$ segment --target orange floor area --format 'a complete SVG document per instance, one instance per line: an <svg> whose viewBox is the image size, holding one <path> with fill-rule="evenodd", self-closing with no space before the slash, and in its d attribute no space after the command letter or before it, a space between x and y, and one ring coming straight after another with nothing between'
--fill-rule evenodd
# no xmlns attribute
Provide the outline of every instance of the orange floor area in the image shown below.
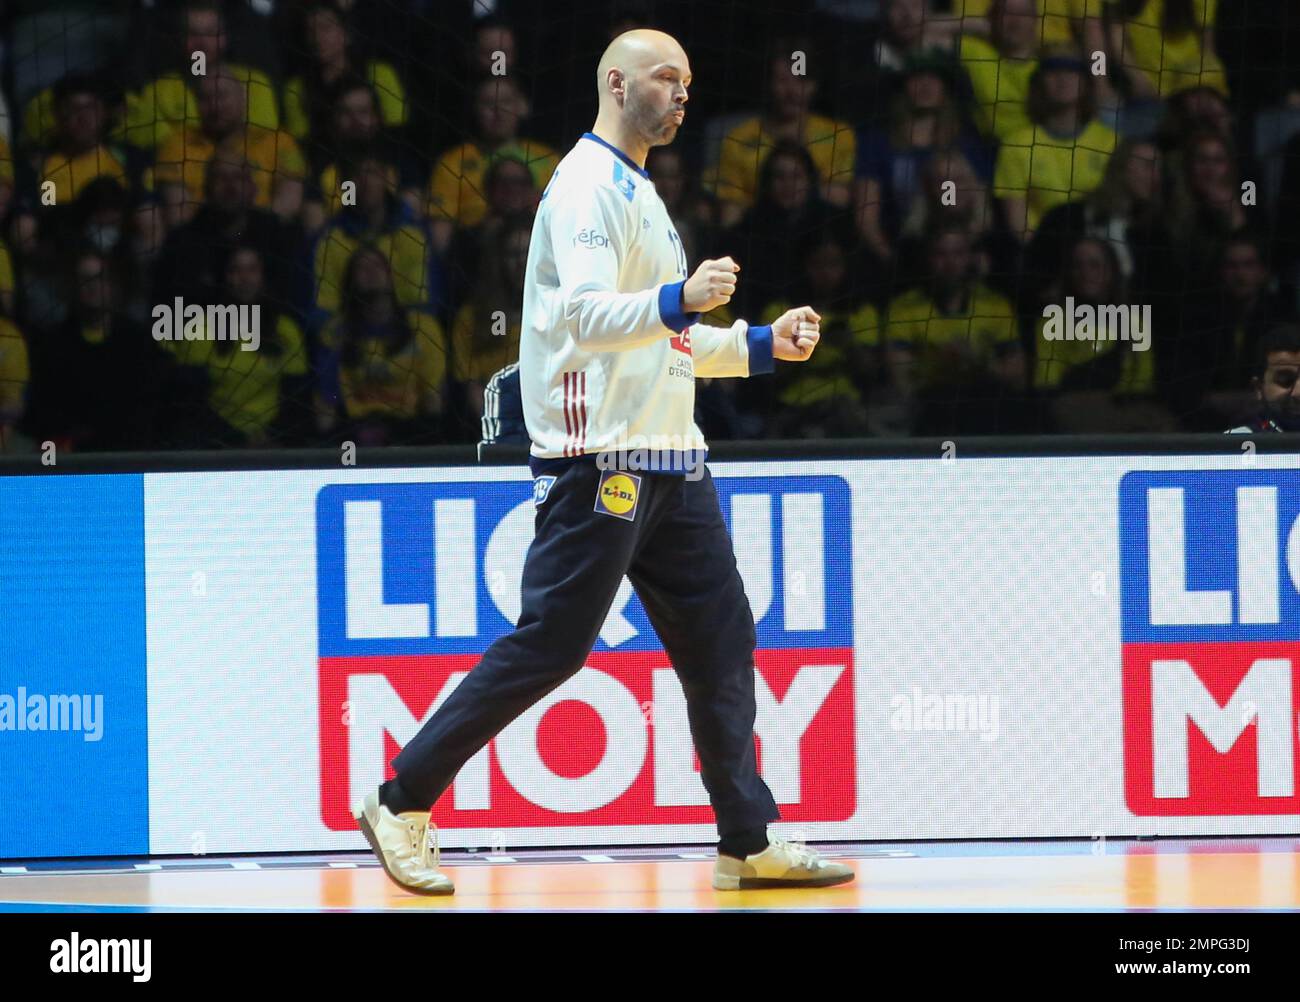
<svg viewBox="0 0 1300 1002"><path fill-rule="evenodd" d="M93 864L0 865L0 910L66 910L73 907L114 910L351 910L552 911L883 910L1271 910L1300 908L1300 839L1281 839L1087 843L978 843L824 848L825 855L849 861L858 874L853 883L825 889L718 892L710 887L712 856L708 851L659 850L657 859L629 850L593 851L589 854L521 853L509 856L446 854L443 868L457 883L454 897L418 897L394 887L371 857L358 854L284 858L258 857Z"/></svg>

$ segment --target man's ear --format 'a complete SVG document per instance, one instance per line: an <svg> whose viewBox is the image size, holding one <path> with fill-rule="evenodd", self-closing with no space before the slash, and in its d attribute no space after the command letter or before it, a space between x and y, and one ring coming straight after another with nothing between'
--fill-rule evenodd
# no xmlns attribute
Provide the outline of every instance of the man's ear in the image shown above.
<svg viewBox="0 0 1300 1002"><path fill-rule="evenodd" d="M609 71L607 79L612 93L621 101L625 97L626 81L625 75L621 70L612 67Z"/></svg>
<svg viewBox="0 0 1300 1002"><path fill-rule="evenodd" d="M1261 379L1257 376L1252 376L1251 382L1257 401L1263 403L1262 384Z"/></svg>

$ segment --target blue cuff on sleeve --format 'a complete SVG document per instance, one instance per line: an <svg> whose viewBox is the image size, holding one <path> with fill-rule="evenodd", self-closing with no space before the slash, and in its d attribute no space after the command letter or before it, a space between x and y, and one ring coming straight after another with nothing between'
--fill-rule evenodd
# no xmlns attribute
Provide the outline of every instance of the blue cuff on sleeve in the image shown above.
<svg viewBox="0 0 1300 1002"><path fill-rule="evenodd" d="M658 305L661 321L666 327L677 333L698 322L701 318L701 313L684 313L682 307L684 280L674 283L666 284L660 287Z"/></svg>
<svg viewBox="0 0 1300 1002"><path fill-rule="evenodd" d="M746 334L748 349L749 371L750 375L770 373L774 371L775 365L772 331L771 325L749 326Z"/></svg>

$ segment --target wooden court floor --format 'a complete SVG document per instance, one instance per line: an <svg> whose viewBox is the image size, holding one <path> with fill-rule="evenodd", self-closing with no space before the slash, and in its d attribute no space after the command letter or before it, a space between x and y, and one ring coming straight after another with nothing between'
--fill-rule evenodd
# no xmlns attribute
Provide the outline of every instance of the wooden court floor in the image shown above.
<svg viewBox="0 0 1300 1002"><path fill-rule="evenodd" d="M600 911L661 912L741 910L888 911L961 911L1300 910L1300 837L1250 839L926 843L819 846L825 855L850 862L858 874L854 883L826 889L719 892L710 887L713 852L707 849L635 849L528 851L505 854L445 852L442 865L457 884L454 897L412 896L393 886L367 854L176 858L106 861L0 863L0 911L260 911Z"/></svg>

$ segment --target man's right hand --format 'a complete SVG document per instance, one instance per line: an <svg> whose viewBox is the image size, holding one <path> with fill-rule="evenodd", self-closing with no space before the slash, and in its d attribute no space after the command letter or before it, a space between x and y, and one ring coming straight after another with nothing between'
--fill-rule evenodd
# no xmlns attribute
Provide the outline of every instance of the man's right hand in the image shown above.
<svg viewBox="0 0 1300 1002"><path fill-rule="evenodd" d="M692 276L684 283L682 296L684 313L706 313L722 305L729 303L735 291L739 267L730 256L719 259L703 261Z"/></svg>

